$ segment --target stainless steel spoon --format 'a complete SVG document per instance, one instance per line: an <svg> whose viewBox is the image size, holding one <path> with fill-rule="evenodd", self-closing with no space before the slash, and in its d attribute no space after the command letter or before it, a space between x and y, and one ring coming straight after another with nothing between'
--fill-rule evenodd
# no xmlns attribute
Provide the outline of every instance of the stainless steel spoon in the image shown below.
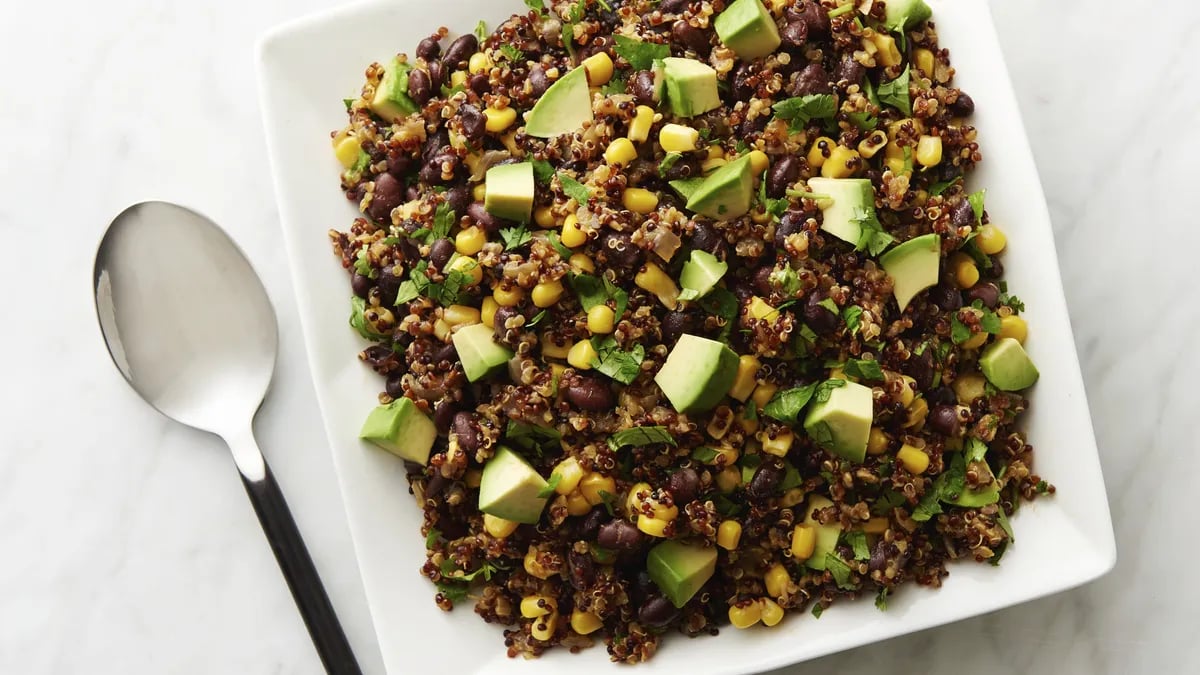
<svg viewBox="0 0 1200 675"><path fill-rule="evenodd" d="M254 439L251 424L272 380L277 348L277 325L274 311L259 278L234 242L214 222L191 210L165 202L143 202L125 209L110 225L97 252L93 278L96 308L109 353L123 376L144 400L167 416L192 427L219 435L228 443L249 496L327 672L347 675L361 672L281 492Z"/></svg>

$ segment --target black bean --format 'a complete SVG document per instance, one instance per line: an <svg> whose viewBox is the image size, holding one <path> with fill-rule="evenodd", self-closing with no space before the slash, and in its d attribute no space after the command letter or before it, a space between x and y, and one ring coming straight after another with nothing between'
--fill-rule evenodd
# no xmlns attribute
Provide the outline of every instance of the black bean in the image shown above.
<svg viewBox="0 0 1200 675"><path fill-rule="evenodd" d="M477 73L470 76L468 80L468 87L478 95L482 96L492 91L492 86L489 77L486 73Z"/></svg>
<svg viewBox="0 0 1200 675"><path fill-rule="evenodd" d="M598 242L598 249L597 256L600 263L609 267L628 270L640 267L644 258L642 250L633 244L629 234L612 230L605 230Z"/></svg>
<svg viewBox="0 0 1200 675"><path fill-rule="evenodd" d="M647 598L638 609L638 620L641 625L653 628L664 628L674 621L679 616L679 610L664 596L660 594L654 594Z"/></svg>
<svg viewBox="0 0 1200 675"><path fill-rule="evenodd" d="M761 499L766 499L775 495L784 476L785 470L782 461L774 457L764 460L755 472L746 489L747 494L752 498Z"/></svg>
<svg viewBox="0 0 1200 675"><path fill-rule="evenodd" d="M959 433L960 425L956 406L952 405L937 405L930 412L928 416L928 423L933 430L947 436L955 436Z"/></svg>
<svg viewBox="0 0 1200 675"><path fill-rule="evenodd" d="M809 294L808 299L803 308L803 314L805 322L813 331L819 334L829 334L836 330L840 316L819 303L827 296L822 292L814 292Z"/></svg>
<svg viewBox="0 0 1200 675"><path fill-rule="evenodd" d="M442 61L449 69L460 69L465 67L470 56L478 50L478 41L475 35L469 33L461 36L452 41L446 50Z"/></svg>
<svg viewBox="0 0 1200 675"><path fill-rule="evenodd" d="M453 242L446 238L441 238L434 241L430 248L429 261L435 269L441 271L445 265L450 259L455 250L455 246Z"/></svg>
<svg viewBox="0 0 1200 675"><path fill-rule="evenodd" d="M387 172L402 182L403 182L412 164L412 158L407 152L397 148L387 150Z"/></svg>
<svg viewBox="0 0 1200 675"><path fill-rule="evenodd" d="M431 98L433 93L431 80L426 72L420 69L414 69L409 72L408 79L408 94L418 106L424 106Z"/></svg>
<svg viewBox="0 0 1200 675"><path fill-rule="evenodd" d="M888 548L889 544L882 536L876 543L871 552L869 563L869 570L873 572L882 572L887 568Z"/></svg>
<svg viewBox="0 0 1200 675"><path fill-rule="evenodd" d="M839 62L835 70L835 79L840 82L845 81L851 84L860 84L866 72L865 67L860 64L851 54L845 54Z"/></svg>
<svg viewBox="0 0 1200 675"><path fill-rule="evenodd" d="M786 240L789 236L803 231L807 217L802 211L794 210L789 210L784 213L776 227L774 237L774 241L777 247L781 249L785 247Z"/></svg>
<svg viewBox="0 0 1200 675"><path fill-rule="evenodd" d="M743 305L749 302L751 298L753 298L755 294L753 287L742 280L735 280L732 286L732 291L739 302L739 303Z"/></svg>
<svg viewBox="0 0 1200 675"><path fill-rule="evenodd" d="M961 200L950 207L951 224L957 227L962 227L971 225L975 223L975 217L973 209L965 195Z"/></svg>
<svg viewBox="0 0 1200 675"><path fill-rule="evenodd" d="M508 320L520 314L520 311L514 307L498 307L494 316L494 335L495 339L501 342L506 342L505 338L508 331L506 324Z"/></svg>
<svg viewBox="0 0 1200 675"><path fill-rule="evenodd" d="M472 200L471 190L467 186L459 185L447 191L444 195L446 201L450 206L456 217L460 217L465 214L467 208Z"/></svg>
<svg viewBox="0 0 1200 675"><path fill-rule="evenodd" d="M752 276L752 282L759 295L766 296L772 292L773 288L771 281L771 276L774 271L774 266L764 266L757 269Z"/></svg>
<svg viewBox="0 0 1200 675"><path fill-rule="evenodd" d="M985 258L990 264L986 264L979 266L979 270L984 278L993 279L998 279L1003 276L1004 270L1003 264L998 256L985 256Z"/></svg>
<svg viewBox="0 0 1200 675"><path fill-rule="evenodd" d="M930 390L926 395L928 403L935 406L952 404L957 401L957 397L954 391L949 387L943 385Z"/></svg>
<svg viewBox="0 0 1200 675"><path fill-rule="evenodd" d="M404 396L405 391L402 385L402 381L404 372L390 373L385 382L385 392L394 399L398 399Z"/></svg>
<svg viewBox="0 0 1200 675"><path fill-rule="evenodd" d="M601 526L612 519L604 506L596 506L584 516L580 527L579 536L590 539L596 536Z"/></svg>
<svg viewBox="0 0 1200 675"><path fill-rule="evenodd" d="M701 175L701 168L699 160L694 157L687 156L673 163L664 173L663 178L669 181L689 178Z"/></svg>
<svg viewBox="0 0 1200 675"><path fill-rule="evenodd" d="M929 300L940 309L947 312L954 311L962 307L963 301L961 292L957 287L947 284L940 284L930 289L929 294Z"/></svg>
<svg viewBox="0 0 1200 675"><path fill-rule="evenodd" d="M452 432L456 437L460 448L473 455L480 445L481 441L480 435L475 426L472 414L465 412L459 412L454 415L452 426Z"/></svg>
<svg viewBox="0 0 1200 675"><path fill-rule="evenodd" d="M428 73L432 87L439 88L445 83L446 69L443 63L439 61L434 61L428 64Z"/></svg>
<svg viewBox="0 0 1200 675"><path fill-rule="evenodd" d="M913 378L919 391L924 391L931 388L935 369L933 350L927 347L920 355L914 354L904 365L903 372Z"/></svg>
<svg viewBox="0 0 1200 675"><path fill-rule="evenodd" d="M395 370L403 368L404 364L398 357L389 347L382 345L372 345L363 350L362 355L363 359L372 369L378 373L383 374L391 373Z"/></svg>
<svg viewBox="0 0 1200 675"><path fill-rule="evenodd" d="M699 476L695 469L689 468L684 468L670 475L667 481L666 488L671 494L676 505L681 506L695 500L698 495L700 487L700 481Z"/></svg>
<svg viewBox="0 0 1200 675"><path fill-rule="evenodd" d="M738 127L738 135L744 139L756 133L763 131L769 120L768 115L758 115L757 117L744 119Z"/></svg>
<svg viewBox="0 0 1200 675"><path fill-rule="evenodd" d="M532 91L533 97L540 97L546 90L550 86L544 68L540 65L536 65L531 70L528 78Z"/></svg>
<svg viewBox="0 0 1200 675"><path fill-rule="evenodd" d="M375 179L375 185L372 200L367 210L368 214L374 220L387 223L391 222L391 212L403 202L404 185L389 173L379 175Z"/></svg>
<svg viewBox="0 0 1200 675"><path fill-rule="evenodd" d="M379 272L378 278L375 280L379 288L383 304L388 305L393 304L400 286L405 279L395 274L393 265L384 265Z"/></svg>
<svg viewBox="0 0 1200 675"><path fill-rule="evenodd" d="M477 225L489 233L493 233L500 229L502 223L501 219L487 212L486 208L482 202L474 202L467 206L466 212L467 216Z"/></svg>
<svg viewBox="0 0 1200 675"><path fill-rule="evenodd" d="M989 282L980 283L971 288L966 294L968 301L980 300L986 308L993 309L998 305L1000 296L1000 291L996 284Z"/></svg>
<svg viewBox="0 0 1200 675"><path fill-rule="evenodd" d="M443 177L444 165L449 164L455 166L458 160L457 155L448 150L434 155L424 164L419 173L419 178L424 181L430 184L441 184L448 181Z"/></svg>
<svg viewBox="0 0 1200 675"><path fill-rule="evenodd" d="M787 23L779 33L784 50L795 51L802 49L808 37L808 25L802 20L797 20Z"/></svg>
<svg viewBox="0 0 1200 675"><path fill-rule="evenodd" d="M706 56L711 50L709 34L705 31L692 25L686 20L680 19L673 24L671 31L673 40L702 56Z"/></svg>
<svg viewBox="0 0 1200 675"><path fill-rule="evenodd" d="M370 291L373 286L372 280L367 276L355 272L352 276L351 282L353 294L365 300L368 296Z"/></svg>
<svg viewBox="0 0 1200 675"><path fill-rule="evenodd" d="M683 333L690 333L696 331L700 324L699 317L687 312L676 310L666 314L661 323L661 340L669 346L673 345Z"/></svg>
<svg viewBox="0 0 1200 675"><path fill-rule="evenodd" d="M458 354L454 343L450 342L441 347L433 356L432 361L433 364L452 364L458 361Z"/></svg>
<svg viewBox="0 0 1200 675"><path fill-rule="evenodd" d="M568 401L580 409L595 412L610 410L615 404L613 393L606 383L599 378L588 376L578 376L569 383L564 391Z"/></svg>
<svg viewBox="0 0 1200 675"><path fill-rule="evenodd" d="M429 62L437 59L441 52L439 39L431 36L424 39L419 42L415 52L417 56Z"/></svg>
<svg viewBox="0 0 1200 675"><path fill-rule="evenodd" d="M590 553L579 553L572 549L568 554L568 579L570 583L576 590L583 591L592 585L595 580L595 571Z"/></svg>
<svg viewBox="0 0 1200 675"><path fill-rule="evenodd" d="M755 95L756 87L749 81L755 76L755 68L751 63L743 61L735 68L733 75L731 90L735 100L740 101L747 101Z"/></svg>
<svg viewBox="0 0 1200 675"><path fill-rule="evenodd" d="M811 63L797 74L789 90L792 96L800 96L816 94L828 94L832 92L829 75L819 63Z"/></svg>
<svg viewBox="0 0 1200 675"><path fill-rule="evenodd" d="M646 569L641 568L635 573L631 590L633 590L637 599L642 600L657 590L657 586Z"/></svg>
<svg viewBox="0 0 1200 675"><path fill-rule="evenodd" d="M692 232L691 244L694 248L708 252L719 257L724 252L727 247L727 243L723 236L718 232L714 226L706 222L696 222Z"/></svg>
<svg viewBox="0 0 1200 675"><path fill-rule="evenodd" d="M424 493L426 498L435 497L443 491L450 481L449 479L445 477L439 469L433 469L433 475L429 477L425 484Z"/></svg>
<svg viewBox="0 0 1200 675"><path fill-rule="evenodd" d="M655 87L653 74L647 70L640 70L633 74L629 81L628 90L634 97L638 103L653 106L655 103Z"/></svg>
<svg viewBox="0 0 1200 675"><path fill-rule="evenodd" d="M952 114L957 116L964 117L973 114L975 109L975 105L972 98L964 92L960 91L959 95L955 102L949 105L949 109Z"/></svg>
<svg viewBox="0 0 1200 675"><path fill-rule="evenodd" d="M434 407L433 421L439 434L446 435L451 427L454 418L458 411L457 406L453 400L449 399L443 399Z"/></svg>
<svg viewBox="0 0 1200 675"><path fill-rule="evenodd" d="M807 24L808 32L810 36L816 34L829 32L830 28L830 20L826 10L820 6L817 0L807 0L799 13L799 17Z"/></svg>
<svg viewBox="0 0 1200 675"><path fill-rule="evenodd" d="M599 529L597 540L600 547L619 552L631 552L637 550L642 544L644 537L640 531L631 523L622 519L617 519L604 524Z"/></svg>
<svg viewBox="0 0 1200 675"><path fill-rule="evenodd" d="M421 194L419 188L415 185L411 185L407 187L405 194L407 201L411 201L415 200L419 198Z"/></svg>
<svg viewBox="0 0 1200 675"><path fill-rule="evenodd" d="M792 155L785 155L774 162L767 175L766 191L768 196L775 199L780 199L786 197L786 191L799 177L801 168L799 159Z"/></svg>
<svg viewBox="0 0 1200 675"><path fill-rule="evenodd" d="M478 143L483 137L486 132L486 118L476 105L468 104L464 104L459 108L459 112L465 137L471 143Z"/></svg>
<svg viewBox="0 0 1200 675"><path fill-rule="evenodd" d="M440 153L449 146L449 137L448 132L443 128L440 129L427 137L426 141L422 149L422 159L428 160Z"/></svg>

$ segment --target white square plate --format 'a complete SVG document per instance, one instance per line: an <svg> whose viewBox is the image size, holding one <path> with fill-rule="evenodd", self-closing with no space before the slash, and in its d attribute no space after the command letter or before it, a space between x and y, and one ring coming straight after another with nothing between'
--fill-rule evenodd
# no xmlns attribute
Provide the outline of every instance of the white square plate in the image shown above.
<svg viewBox="0 0 1200 675"><path fill-rule="evenodd" d="M616 672L602 645L575 656L558 649L535 661L506 658L500 627L484 624L467 605L447 614L433 604L434 587L417 572L424 560L420 512L407 491L401 461L362 445L356 436L364 415L374 404L380 381L353 356L364 346L347 324L350 289L326 238L328 228L346 228L356 214L338 189L338 167L330 151L329 132L346 123L342 99L359 91L367 64L407 50L442 25L465 32L482 19L492 26L525 7L517 0L465 0L437 3L414 0L372 0L292 22L267 34L258 46L260 87L270 158L312 372L384 661L389 672L517 673ZM1027 347L1042 372L1025 423L1037 453L1037 470L1058 486L1057 495L1023 507L1013 521L1017 540L998 567L967 562L954 564L942 590L904 587L881 613L869 601L839 602L818 621L803 613L770 630L724 630L719 637L691 639L673 633L650 662L637 667L637 673L702 672L715 675L765 670L1003 608L1086 583L1113 568L1115 545L1100 467L1060 279L1053 237L1044 198L985 0L930 0L942 45L951 49L958 82L974 99L984 161L972 178L973 188L986 187L990 217L1007 228L1010 245L1004 261L1009 284L1026 302L1031 334Z"/></svg>

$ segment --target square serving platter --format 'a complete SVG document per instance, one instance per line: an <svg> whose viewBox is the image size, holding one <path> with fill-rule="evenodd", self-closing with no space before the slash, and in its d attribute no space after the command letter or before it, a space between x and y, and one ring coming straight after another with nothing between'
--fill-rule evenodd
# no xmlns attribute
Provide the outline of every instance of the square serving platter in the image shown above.
<svg viewBox="0 0 1200 675"><path fill-rule="evenodd" d="M517 0L368 0L290 22L265 34L258 47L258 71L268 150L309 361L385 666L390 674L428 671L464 673L616 673L602 644L575 656L560 648L536 660L507 658L500 626L484 624L466 603L448 614L433 604L434 587L417 572L424 560L421 513L407 489L403 466L395 457L360 442L356 435L380 388L379 378L353 356L364 344L347 325L350 290L343 271L330 249L326 231L346 228L357 213L338 189L338 166L330 150L329 133L345 124L343 98L357 94L367 65L407 50L444 24L456 34L472 29L481 18L491 27L526 7ZM987 188L988 213L1010 234L1005 264L1008 285L1025 300L1031 330L1027 348L1042 372L1023 422L1037 451L1037 471L1058 486L1057 495L1023 506L1012 522L1016 538L999 567L965 562L950 565L950 576L940 591L906 586L890 599L887 612L877 611L869 599L839 602L817 620L802 612L773 629L723 630L720 636L691 639L672 633L652 660L636 667L638 673L702 672L713 675L762 671L982 614L1078 586L1105 574L1115 564L1115 545L1104 485L1066 306L1045 199L985 0L930 0L941 45L950 49L957 84L973 96L983 160L969 181L972 189Z"/></svg>

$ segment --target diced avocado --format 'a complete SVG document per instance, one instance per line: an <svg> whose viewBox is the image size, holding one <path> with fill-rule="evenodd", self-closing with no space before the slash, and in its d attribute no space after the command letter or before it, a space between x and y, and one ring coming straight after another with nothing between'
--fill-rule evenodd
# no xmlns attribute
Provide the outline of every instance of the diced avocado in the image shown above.
<svg viewBox="0 0 1200 675"><path fill-rule="evenodd" d="M538 497L539 493L548 486L546 480L522 457L508 448L500 446L493 457L484 466L480 481L478 506L480 511L515 522L529 524L537 523L549 497Z"/></svg>
<svg viewBox="0 0 1200 675"><path fill-rule="evenodd" d="M817 203L821 207L823 218L821 229L844 241L857 245L861 235L861 222L874 213L874 193L870 179L837 179L817 177L808 180L808 190L828 198L817 198Z"/></svg>
<svg viewBox="0 0 1200 675"><path fill-rule="evenodd" d="M733 161L725 164L703 180L688 200L686 207L692 211L719 220L727 220L739 217L749 211L753 196L753 176L749 153Z"/></svg>
<svg viewBox="0 0 1200 675"><path fill-rule="evenodd" d="M682 608L703 586L714 574L718 555L715 548L698 543L685 543L669 540L654 546L649 552L647 558L647 571L652 580L676 608Z"/></svg>
<svg viewBox="0 0 1200 675"><path fill-rule="evenodd" d="M527 135L540 138L550 138L580 130L585 124L594 120L585 67L579 66L572 70L555 82L543 93L527 116L525 130Z"/></svg>
<svg viewBox="0 0 1200 675"><path fill-rule="evenodd" d="M507 364L513 355L513 351L494 341L492 329L481 323L460 328L453 336L453 342L468 380L474 382L507 368Z"/></svg>
<svg viewBox="0 0 1200 675"><path fill-rule="evenodd" d="M970 508L977 508L998 502L1000 497L998 484L993 480L984 487L977 489L965 488L961 494L950 503L955 505ZM977 465L984 469L988 477L995 478L987 464L982 462Z"/></svg>
<svg viewBox="0 0 1200 675"><path fill-rule="evenodd" d="M701 177L695 177L697 178L679 179L670 181L669 184L686 202L691 197L704 181L705 179Z"/></svg>
<svg viewBox="0 0 1200 675"><path fill-rule="evenodd" d="M916 294L937 284L938 278L941 247L940 235L928 234L914 238L899 245L880 256L879 263L893 280L893 293L902 312Z"/></svg>
<svg viewBox="0 0 1200 675"><path fill-rule="evenodd" d="M532 162L522 162L495 166L486 171L485 183L486 189L484 205L487 212L498 217L521 222L530 220L535 193L535 185Z"/></svg>
<svg viewBox="0 0 1200 675"><path fill-rule="evenodd" d="M891 31L900 31L905 30L928 19L932 16L932 10L924 0L888 0L885 4L885 24Z"/></svg>
<svg viewBox="0 0 1200 675"><path fill-rule="evenodd" d="M829 398L825 401L812 403L804 423L805 431L822 447L848 460L861 463L865 459L866 446L873 419L873 400L871 388L846 380L844 385L831 389Z"/></svg>
<svg viewBox="0 0 1200 675"><path fill-rule="evenodd" d="M389 63L376 89L369 106L373 113L390 123L419 111L419 106L408 96L408 74L412 67L409 63L400 61L398 56Z"/></svg>
<svg viewBox="0 0 1200 675"><path fill-rule="evenodd" d="M726 46L732 50L742 59L753 59L771 54L780 45L781 41L775 21L760 0L734 0L713 22L717 35Z"/></svg>
<svg viewBox="0 0 1200 675"><path fill-rule="evenodd" d="M672 113L681 117L692 117L720 107L721 103L717 85L717 72L706 64L693 59L674 57L668 57L655 64L661 70L661 77L665 83L665 99Z"/></svg>
<svg viewBox="0 0 1200 675"><path fill-rule="evenodd" d="M1002 338L985 348L978 361L981 370L988 381L998 389L1005 391L1019 391L1032 385L1039 379L1039 372L1023 348L1020 342L1013 338Z"/></svg>
<svg viewBox="0 0 1200 675"><path fill-rule="evenodd" d="M683 334L669 354L665 363L654 379L676 409L682 413L704 412L716 406L724 397L732 385L738 368L738 356L724 343L689 334Z"/></svg>
<svg viewBox="0 0 1200 675"><path fill-rule="evenodd" d="M696 298L703 297L712 290L728 270L728 264L720 260L710 253L700 250L693 250L688 261L684 263L680 277L680 284L683 289L694 291Z"/></svg>
<svg viewBox="0 0 1200 675"><path fill-rule="evenodd" d="M430 453L437 434L434 423L409 398L401 397L386 405L378 406L369 414L360 431L360 437L404 459L423 465L427 464Z"/></svg>
<svg viewBox="0 0 1200 675"><path fill-rule="evenodd" d="M814 512L832 506L833 502L824 496L814 495L809 497L805 510L804 524L808 525L816 530L816 538L813 553L805 563L809 568L823 571L826 567L826 555L834 551L843 528L838 524L823 525L813 516Z"/></svg>

